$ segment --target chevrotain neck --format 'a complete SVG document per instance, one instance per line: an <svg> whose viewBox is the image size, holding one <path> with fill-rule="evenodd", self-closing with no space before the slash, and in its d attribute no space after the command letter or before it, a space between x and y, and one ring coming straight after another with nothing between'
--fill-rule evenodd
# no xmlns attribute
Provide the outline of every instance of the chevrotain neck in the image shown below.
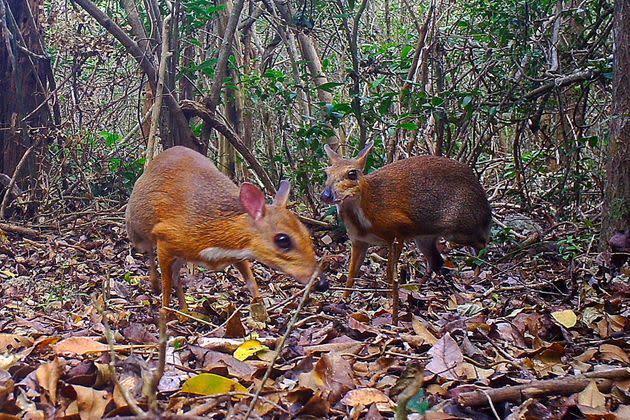
<svg viewBox="0 0 630 420"><path fill-rule="evenodd" d="M242 213L235 213L223 218L204 221L202 230L204 238L202 242L207 243L211 243L216 247L227 249L242 250L246 249L251 250L252 240L255 234L251 218L244 212Z"/></svg>

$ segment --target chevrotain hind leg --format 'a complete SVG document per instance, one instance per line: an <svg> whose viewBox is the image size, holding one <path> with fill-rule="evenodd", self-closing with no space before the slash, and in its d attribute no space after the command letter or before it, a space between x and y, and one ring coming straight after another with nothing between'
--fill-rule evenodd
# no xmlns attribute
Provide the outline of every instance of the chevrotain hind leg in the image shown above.
<svg viewBox="0 0 630 420"><path fill-rule="evenodd" d="M351 289L354 285L355 281L366 255L368 247L368 244L358 241L353 241L351 247L351 254L350 265L347 282L346 283L346 288ZM351 296L352 292L351 290L345 290L343 296L345 300Z"/></svg>
<svg viewBox="0 0 630 420"><path fill-rule="evenodd" d="M389 246L388 252L387 271L386 273L387 281L392 287L392 324L397 326L398 318L399 296L398 287L397 264L402 250L402 243L395 239Z"/></svg>
<svg viewBox="0 0 630 420"><path fill-rule="evenodd" d="M426 274L421 280L421 284L430 278L432 272L439 274L444 262L444 261L436 246L437 237L429 236L419 237L415 239L416 244L427 260L428 265Z"/></svg>
<svg viewBox="0 0 630 420"><path fill-rule="evenodd" d="M154 250L150 249L146 254L149 260L149 277L154 293L159 294L160 292L160 285L158 273L156 263L156 256Z"/></svg>
<svg viewBox="0 0 630 420"><path fill-rule="evenodd" d="M172 268L176 258L171 255L160 242L158 242L157 249L157 253L162 276L162 306L166 308L170 308L170 302L172 287Z"/></svg>
<svg viewBox="0 0 630 420"><path fill-rule="evenodd" d="M237 261L234 265L242 275L247 287L252 295L252 302L250 306L250 313L253 319L259 322L266 322L269 318L252 271L251 268L251 263L247 261Z"/></svg>
<svg viewBox="0 0 630 420"><path fill-rule="evenodd" d="M181 269L184 264L185 266L185 260L180 258L176 258L172 265L171 270L171 276L176 292L180 308L180 310L184 312L188 312L188 309L183 288L182 281L180 274Z"/></svg>

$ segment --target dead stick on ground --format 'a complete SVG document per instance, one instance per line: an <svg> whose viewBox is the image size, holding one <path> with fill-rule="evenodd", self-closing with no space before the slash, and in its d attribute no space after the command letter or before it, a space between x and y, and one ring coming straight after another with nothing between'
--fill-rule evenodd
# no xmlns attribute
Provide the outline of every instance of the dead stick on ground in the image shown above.
<svg viewBox="0 0 630 420"><path fill-rule="evenodd" d="M285 333L276 347L275 354L264 375L245 416L245 420L249 418L263 389L265 384L268 379L288 337L290 334L304 305L308 297L313 286L319 275L319 270L316 270L309 281L305 289L301 300L290 321L287 326Z"/></svg>
<svg viewBox="0 0 630 420"><path fill-rule="evenodd" d="M158 366L153 376L151 377L146 394L151 412L159 416L159 408L157 396L159 383L164 373L166 362L167 338L167 329L166 325L167 316L167 312L162 307L159 312L159 341L158 362Z"/></svg>
<svg viewBox="0 0 630 420"><path fill-rule="evenodd" d="M533 381L527 384L512 386L507 386L502 388L481 390L461 393L455 397L455 401L460 405L472 407L488 405L489 397L493 403L539 397L543 395L557 394L568 395L582 391L592 380L596 381L599 390L603 392L608 392L613 384L613 380L621 380L630 378L630 368L619 368L603 371L590 372L580 376L570 376L558 379L542 380Z"/></svg>
<svg viewBox="0 0 630 420"><path fill-rule="evenodd" d="M36 230L17 225L4 223L0 223L0 230L7 232L15 233L20 234L26 236L37 237L41 234Z"/></svg>
<svg viewBox="0 0 630 420"><path fill-rule="evenodd" d="M102 323L105 329L105 335L109 348L110 358L109 365L110 374L115 384L118 388L128 406L135 415L144 417L146 414L138 405L134 398L129 394L128 390L121 385L115 367L116 356L112 330L111 329L107 320L107 316L104 308L95 302L95 304L102 318Z"/></svg>

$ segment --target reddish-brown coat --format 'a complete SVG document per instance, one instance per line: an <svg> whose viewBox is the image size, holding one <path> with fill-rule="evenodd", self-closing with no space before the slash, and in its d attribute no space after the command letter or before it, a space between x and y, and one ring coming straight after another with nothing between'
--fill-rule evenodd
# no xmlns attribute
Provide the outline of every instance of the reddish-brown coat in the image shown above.
<svg viewBox="0 0 630 420"><path fill-rule="evenodd" d="M257 219L245 205L242 192L228 177L223 174L203 155L184 147L174 147L163 152L152 161L134 186L126 211L127 230L131 240L139 250L149 254L151 265L150 270L154 288L158 288L153 250L157 248L163 283L163 306L169 305L172 282L176 283L180 305L185 306L182 291L178 281L179 268L184 261L201 263L212 269L220 269L233 263L241 271L254 297L258 298L258 291L248 263L244 259L255 259L289 274L303 282L309 279L316 269L315 254L309 233L296 216L285 207L289 187L281 188L273 205L264 204L264 195L249 183L248 190L260 195L258 203L261 214ZM289 235L293 245L291 250L282 250L275 245L274 237L281 233ZM204 251L213 256L213 260L203 259Z"/></svg>

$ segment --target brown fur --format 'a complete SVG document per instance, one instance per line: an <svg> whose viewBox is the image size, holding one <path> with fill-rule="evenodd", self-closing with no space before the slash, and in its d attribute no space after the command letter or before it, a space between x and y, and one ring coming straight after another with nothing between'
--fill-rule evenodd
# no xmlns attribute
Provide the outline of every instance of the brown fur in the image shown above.
<svg viewBox="0 0 630 420"><path fill-rule="evenodd" d="M257 221L248 213L239 197L239 188L226 176L217 169L208 158L186 147L173 147L163 152L152 161L134 186L126 211L127 232L132 242L139 250L148 254L150 259L150 274L154 289L159 289L153 251L156 247L162 275L163 306L169 306L172 281L176 285L181 307L185 308L183 292L179 283L179 269L185 261L204 264L215 271L233 263L240 270L255 300L260 296L248 262L238 258L227 257L205 262L200 253L209 248L217 248L231 252L247 252L254 259L281 270L303 282L307 281L316 269L315 254L309 233L296 216L286 208L287 189L281 197L279 192L273 205L264 205L264 216ZM274 236L280 233L288 234L294 246L290 251L281 250L274 243Z"/></svg>
<svg viewBox="0 0 630 420"><path fill-rule="evenodd" d="M395 162L367 175L362 175L371 144L354 159L345 159L327 149L332 164L327 170L326 190L322 196L338 202L341 217L346 225L353 247L348 284L350 288L362 262L368 245L376 244L391 245L395 240L404 241L414 239L422 252L428 259L430 271L438 271L444 263L436 247L436 242L441 236L458 244L472 246L479 250L485 247L488 240L491 220L491 210L484 191L471 169L458 161L442 157L430 156L415 157ZM352 169L360 172L357 180L348 179L348 174Z"/></svg>

